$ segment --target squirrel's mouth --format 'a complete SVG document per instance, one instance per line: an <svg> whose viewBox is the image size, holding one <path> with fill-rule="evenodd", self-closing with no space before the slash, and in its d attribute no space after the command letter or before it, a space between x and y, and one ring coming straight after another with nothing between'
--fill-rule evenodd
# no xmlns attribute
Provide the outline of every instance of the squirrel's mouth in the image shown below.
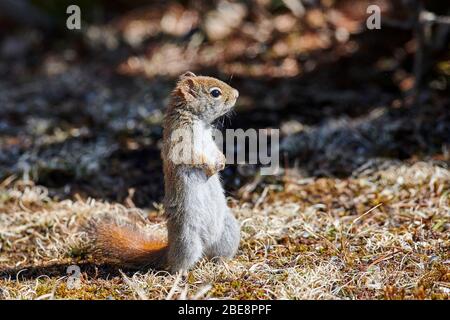
<svg viewBox="0 0 450 320"><path fill-rule="evenodd" d="M235 106L236 102L237 99L232 100L234 101L229 101L229 100L225 103L221 113L221 116L226 114L227 113Z"/></svg>
<svg viewBox="0 0 450 320"><path fill-rule="evenodd" d="M234 103L225 103L220 113L214 120L213 122L214 124L219 126L223 125L223 122L225 118L224 116L228 116L227 115L233 108L235 104L235 100Z"/></svg>
<svg viewBox="0 0 450 320"><path fill-rule="evenodd" d="M229 107L227 108L230 109L234 107L237 101L238 96L237 95L233 98L228 98L225 104Z"/></svg>

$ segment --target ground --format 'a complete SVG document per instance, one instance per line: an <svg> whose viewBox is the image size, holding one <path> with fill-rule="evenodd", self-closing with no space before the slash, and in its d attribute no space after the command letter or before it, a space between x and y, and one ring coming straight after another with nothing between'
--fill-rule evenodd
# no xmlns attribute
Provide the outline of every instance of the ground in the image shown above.
<svg viewBox="0 0 450 320"><path fill-rule="evenodd" d="M9 25L7 33L0 28L0 299L180 299L184 298L277 299L449 299L450 292L450 101L448 93L450 70L448 51L436 55L417 96L411 94L415 78L412 69L415 46L411 27L388 25L376 32L364 29L368 1L324 1L322 6L309 6L301 20L278 1L256 1L250 11L246 4L215 6L189 7L163 0L149 7L132 10L125 4L101 8L111 20L85 22L79 34L63 31L52 32ZM82 229L88 220L106 215L134 222L147 231L165 233L162 204L161 123L167 98L180 73L187 71L219 77L241 91L234 114L215 123L220 128L280 128L282 169L278 175L262 177L255 166L230 165L221 173L231 208L242 226L240 249L234 259L218 262L202 261L187 274L174 275L154 270L132 271L95 260L90 254L91 242ZM384 12L393 19L406 12L391 7L389 1L378 1ZM70 266L80 267L80 282L66 273Z"/></svg>
<svg viewBox="0 0 450 320"><path fill-rule="evenodd" d="M137 273L95 263L84 254L88 252L84 235L78 228L88 218L108 213L133 221L152 232L165 229L159 212L150 212L117 203L90 199L55 201L50 198L46 189L24 181L6 181L1 185L0 216L3 255L0 264L3 268L0 293L2 298L39 299L57 298L110 299L220 298L241 299L424 299L448 299L450 290L449 250L450 171L437 165L420 162L411 165L402 164L356 178L342 179L321 178L317 179L293 179L288 174L281 178L279 184L267 185L254 204L229 199L234 213L241 223L242 237L239 251L233 260L217 262L203 261L186 275L171 275L165 272L143 270ZM69 265L78 265L82 268L80 287L71 288L64 273ZM144 224L143 217L150 217L152 224Z"/></svg>

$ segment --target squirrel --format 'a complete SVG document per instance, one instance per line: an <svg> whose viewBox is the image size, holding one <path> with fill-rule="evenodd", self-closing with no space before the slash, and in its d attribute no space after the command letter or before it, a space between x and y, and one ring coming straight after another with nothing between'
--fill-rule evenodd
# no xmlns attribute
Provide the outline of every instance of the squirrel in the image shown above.
<svg viewBox="0 0 450 320"><path fill-rule="evenodd" d="M222 185L218 173L225 168L225 157L213 140L213 121L225 114L233 108L239 95L238 91L227 84L215 78L204 76L198 76L189 71L179 77L177 84L170 97L163 121L163 145L161 154L163 162L164 184L165 195L163 204L167 223L167 241L147 234L132 225L120 225L110 219L94 223L90 227L94 240L94 252L102 258L109 258L124 266L161 268L173 272L190 269L203 257L211 258L223 257L232 258L238 249L240 238L240 227L227 204Z"/></svg>

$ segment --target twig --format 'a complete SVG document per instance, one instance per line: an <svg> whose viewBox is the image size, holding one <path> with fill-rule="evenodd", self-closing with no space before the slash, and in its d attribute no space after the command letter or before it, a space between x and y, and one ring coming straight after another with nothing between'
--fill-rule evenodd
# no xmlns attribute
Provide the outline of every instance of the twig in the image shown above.
<svg viewBox="0 0 450 320"><path fill-rule="evenodd" d="M355 219L352 223L351 226L358 221L379 207L383 205L383 203L380 203L378 204L367 211L361 215L356 218Z"/></svg>
<svg viewBox="0 0 450 320"><path fill-rule="evenodd" d="M439 16L430 11L422 10L419 15L419 21L423 23L430 23L445 24L449 24L450 26L450 16Z"/></svg>
<svg viewBox="0 0 450 320"><path fill-rule="evenodd" d="M266 186L260 196L257 200L254 206L253 211L257 211L259 207L265 199L267 195L269 188Z"/></svg>
<svg viewBox="0 0 450 320"><path fill-rule="evenodd" d="M399 250L395 251L386 255L384 255L380 257L375 260L368 266L367 266L366 270L370 269L373 266L383 261L387 260L391 258L395 255L401 252L402 252L402 250Z"/></svg>
<svg viewBox="0 0 450 320"><path fill-rule="evenodd" d="M193 300L197 300L205 296L212 287L212 285L211 284L207 284L203 286L202 286L195 294L191 299Z"/></svg>
<svg viewBox="0 0 450 320"><path fill-rule="evenodd" d="M174 283L165 300L172 300L174 294L178 286L178 285L182 278L183 271L181 271L177 273L177 276Z"/></svg>
<svg viewBox="0 0 450 320"><path fill-rule="evenodd" d="M131 289L135 291L138 296L141 300L149 300L148 296L145 294L144 290L137 285L126 276L122 271L123 270L119 270L120 274L121 274L124 281Z"/></svg>

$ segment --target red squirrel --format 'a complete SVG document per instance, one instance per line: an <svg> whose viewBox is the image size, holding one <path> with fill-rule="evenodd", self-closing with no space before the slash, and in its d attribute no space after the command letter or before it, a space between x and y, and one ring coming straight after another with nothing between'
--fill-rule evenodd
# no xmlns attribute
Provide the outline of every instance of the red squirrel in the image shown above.
<svg viewBox="0 0 450 320"><path fill-rule="evenodd" d="M218 173L225 168L225 157L214 143L212 122L232 109L239 95L238 91L222 81L211 77L197 76L190 71L181 75L175 88L171 93L170 102L166 110L163 125L163 144L162 153L165 190L164 205L168 231L168 240L161 239L145 233L132 225L121 225L111 220L97 222L92 225L91 232L95 241L95 252L99 257L110 259L121 265L128 266L149 267L166 269L173 272L190 269L203 257L233 257L238 249L240 237L240 227L227 204Z"/></svg>

